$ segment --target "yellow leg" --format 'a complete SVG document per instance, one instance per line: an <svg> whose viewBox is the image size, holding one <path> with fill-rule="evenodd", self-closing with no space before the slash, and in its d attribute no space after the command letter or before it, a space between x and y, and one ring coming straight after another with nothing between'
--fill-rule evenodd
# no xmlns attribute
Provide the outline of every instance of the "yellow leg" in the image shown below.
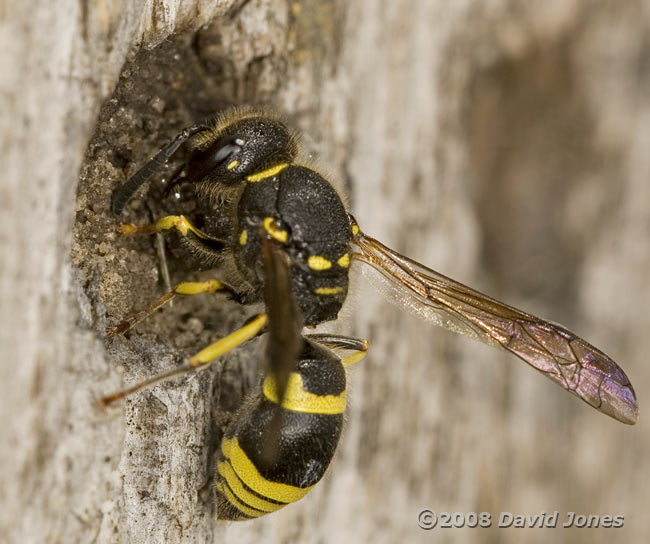
<svg viewBox="0 0 650 544"><path fill-rule="evenodd" d="M185 295L194 295L204 293L210 293L225 289L224 285L216 279L213 279L200 282L183 282L176 285L172 291L174 294Z"/></svg>
<svg viewBox="0 0 650 544"><path fill-rule="evenodd" d="M114 326L107 329L107 334L110 338L116 335L125 333L165 304L171 300L177 295L194 295L204 293L212 293L226 288L222 283L214 279L201 282L183 282L178 284L169 292L145 309L135 314L126 320Z"/></svg>
<svg viewBox="0 0 650 544"><path fill-rule="evenodd" d="M349 366L358 362L362 360L366 357L368 350L368 344L366 340L365 348L342 358L341 361L344 366Z"/></svg>
<svg viewBox="0 0 650 544"><path fill-rule="evenodd" d="M245 342L256 335L268 322L268 315L263 312L239 329L202 350L191 358L187 363L142 381L132 386L105 396L100 401L100 406L106 406L133 393L157 383L185 373L200 371L209 366L215 359Z"/></svg>
<svg viewBox="0 0 650 544"><path fill-rule="evenodd" d="M346 366L354 364L364 359L367 354L369 348L369 344L367 340L354 338L345 336L324 334L312 334L307 337L321 344L338 352L342 350L353 351L350 355L341 357L341 362Z"/></svg>
<svg viewBox="0 0 650 544"><path fill-rule="evenodd" d="M181 215L177 216L171 215L162 218L151 224L138 225L132 224L122 224L121 229L123 234L141 233L148 234L159 232L170 229L175 228L183 235L186 236L188 232L191 232L200 238L205 239L211 238L205 234L191 224L188 219Z"/></svg>
<svg viewBox="0 0 650 544"><path fill-rule="evenodd" d="M268 321L268 315L263 312L241 328L220 340L205 348L190 358L189 365L193 367L201 367L207 365L213 360L241 344L254 336L265 326Z"/></svg>

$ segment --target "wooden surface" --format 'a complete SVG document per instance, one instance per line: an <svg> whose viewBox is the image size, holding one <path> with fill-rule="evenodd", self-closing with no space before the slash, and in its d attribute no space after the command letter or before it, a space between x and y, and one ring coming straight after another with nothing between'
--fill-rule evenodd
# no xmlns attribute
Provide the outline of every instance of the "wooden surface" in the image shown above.
<svg viewBox="0 0 650 544"><path fill-rule="evenodd" d="M0 502L0 532L11 542L431 542L636 542L648 537L649 478L647 405L650 310L650 4L645 0L510 2L255 0L247 2L107 1L87 4L63 0L55 4L0 2L0 46L3 52L0 146L3 198L0 204ZM169 366L241 321L242 309L217 298L180 302L124 340L106 341L104 328L163 292L153 240L118 238L108 207L110 192L179 128L228 103L271 104L305 134L304 146L348 195L361 228L397 250L507 302L563 324L609 353L629 374L639 397L642 418L634 428L618 424L584 405L512 357L416 320L385 302L361 278L336 328L371 340L371 355L351 373L352 397L345 434L328 476L305 500L265 519L240 525L215 523L210 474L221 410L233 408L254 380L261 344L230 355L224 369L155 388L104 414L93 407L98 395ZM534 514L545 512L624 515L623 529L418 529L417 513L425 507L436 511ZM126 212L135 219L161 210L142 199ZM170 268L180 278L186 265L170 242Z"/></svg>

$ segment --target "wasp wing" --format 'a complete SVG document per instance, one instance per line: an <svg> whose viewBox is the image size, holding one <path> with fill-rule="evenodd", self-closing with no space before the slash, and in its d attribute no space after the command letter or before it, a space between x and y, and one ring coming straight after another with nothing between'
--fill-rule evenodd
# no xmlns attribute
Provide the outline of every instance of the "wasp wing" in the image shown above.
<svg viewBox="0 0 650 544"><path fill-rule="evenodd" d="M266 351L266 359L267 371L274 374L277 384L279 401L283 399L286 386L289 376L293 370L302 345L302 334L303 322L301 314L292 292L289 258L280 246L263 236L262 249L262 258L264 266L265 283L264 288L264 298L267 312L269 316L268 335L268 341Z"/></svg>
<svg viewBox="0 0 650 544"><path fill-rule="evenodd" d="M454 331L500 347L512 353L596 409L624 423L634 424L638 417L638 407L634 390L623 370L608 356L562 326L528 314L502 303L428 268L392 250L360 231L354 241L359 250L353 256L375 269L385 280L385 295L423 318Z"/></svg>
<svg viewBox="0 0 650 544"><path fill-rule="evenodd" d="M274 377L277 390L278 402L282 406L290 374L294 370L303 342L301 333L303 326L302 315L291 290L290 259L280 246L267 237L263 237L261 254L264 267L264 299L269 319L265 359L266 374ZM262 444L263 455L270 464L277 458L279 448L278 437L282 422L282 410L276 410L274 416L265 431Z"/></svg>

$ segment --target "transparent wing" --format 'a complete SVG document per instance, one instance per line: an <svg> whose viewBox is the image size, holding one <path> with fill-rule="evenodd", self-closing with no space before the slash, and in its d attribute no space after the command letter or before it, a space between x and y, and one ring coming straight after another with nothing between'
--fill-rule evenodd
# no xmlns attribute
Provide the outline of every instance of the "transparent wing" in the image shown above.
<svg viewBox="0 0 650 544"><path fill-rule="evenodd" d="M359 232L354 241L358 249L353 255L356 259L369 265L384 278L384 295L402 305L422 318L454 331L502 348L514 354L545 375L598 410L626 424L634 424L638 417L638 407L634 390L623 370L608 356L564 327L525 313L480 293L395 252L371 237Z"/></svg>

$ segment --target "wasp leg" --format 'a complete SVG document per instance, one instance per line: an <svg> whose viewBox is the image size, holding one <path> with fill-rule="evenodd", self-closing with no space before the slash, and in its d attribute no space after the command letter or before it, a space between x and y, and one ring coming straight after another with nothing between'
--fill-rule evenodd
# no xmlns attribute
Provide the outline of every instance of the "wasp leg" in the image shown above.
<svg viewBox="0 0 650 544"><path fill-rule="evenodd" d="M182 365L144 380L134 385L103 397L99 401L103 407L145 388L165 380L190 372L196 372L208 367L215 359L247 341L258 334L269 321L266 312L255 316L239 329L218 341L205 348L190 358L188 362Z"/></svg>
<svg viewBox="0 0 650 544"><path fill-rule="evenodd" d="M213 360L234 348L258 334L268 322L268 314L262 313L249 320L246 324L236 331L205 348L190 358L188 365L197 368L201 368L210 364Z"/></svg>
<svg viewBox="0 0 650 544"><path fill-rule="evenodd" d="M127 319L114 326L107 329L107 335L110 337L125 333L149 316L165 304L170 301L177 295L194 295L204 293L211 293L223 290L231 291L232 289L215 279L199 282L184 282L180 283L148 307L138 312Z"/></svg>
<svg viewBox="0 0 650 544"><path fill-rule="evenodd" d="M362 360L367 354L369 347L368 340L338 335L322 334L311 334L306 337L336 351L341 350L351 350L355 352L341 358L341 363L347 367Z"/></svg>
<svg viewBox="0 0 650 544"><path fill-rule="evenodd" d="M150 234L170 229L175 228L185 237L190 231L199 238L208 240L212 239L189 222L189 220L182 215L170 215L162 218L151 224L136 225L134 224L122 224L121 229L123 234L141 233Z"/></svg>

